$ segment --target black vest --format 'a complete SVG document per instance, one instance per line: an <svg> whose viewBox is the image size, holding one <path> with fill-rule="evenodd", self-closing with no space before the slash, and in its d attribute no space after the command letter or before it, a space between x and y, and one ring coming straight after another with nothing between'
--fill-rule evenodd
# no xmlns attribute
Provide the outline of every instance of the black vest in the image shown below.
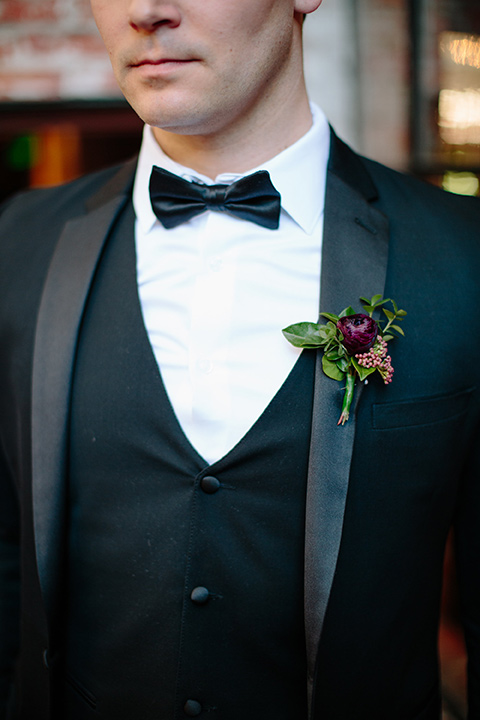
<svg viewBox="0 0 480 720"><path fill-rule="evenodd" d="M110 720L167 720L197 716L217 720L300 720L306 717L306 669L303 614L304 509L311 419L314 353L304 352L275 398L242 440L222 459L209 467L187 440L170 405L144 326L136 286L133 210L129 205L109 238L89 298L81 331L72 395L69 489L69 550L68 601L65 639L66 677L62 719L98 717Z"/></svg>

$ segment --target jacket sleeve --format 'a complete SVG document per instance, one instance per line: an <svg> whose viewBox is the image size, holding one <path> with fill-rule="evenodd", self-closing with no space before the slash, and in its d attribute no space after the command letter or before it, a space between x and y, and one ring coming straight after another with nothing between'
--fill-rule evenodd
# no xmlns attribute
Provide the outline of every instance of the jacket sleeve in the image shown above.
<svg viewBox="0 0 480 720"><path fill-rule="evenodd" d="M466 645L468 658L468 720L480 720L480 424L479 424L461 490L455 525L456 562Z"/></svg>
<svg viewBox="0 0 480 720"><path fill-rule="evenodd" d="M14 667L19 645L19 607L20 585L19 550L19 517L17 497L10 478L6 462L0 446L0 720L4 720L7 715L7 709L12 699Z"/></svg>

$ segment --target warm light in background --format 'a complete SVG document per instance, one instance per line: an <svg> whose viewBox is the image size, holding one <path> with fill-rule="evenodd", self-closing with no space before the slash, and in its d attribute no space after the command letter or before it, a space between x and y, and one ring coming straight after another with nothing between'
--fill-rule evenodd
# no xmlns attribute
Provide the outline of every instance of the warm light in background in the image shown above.
<svg viewBox="0 0 480 720"><path fill-rule="evenodd" d="M440 87L438 105L438 121L440 138L446 143L452 145L480 145L480 35L467 34L459 32L442 32L439 37L439 50L441 55L440 76Z"/></svg>
<svg viewBox="0 0 480 720"><path fill-rule="evenodd" d="M80 161L81 150L80 143L80 136L78 127L69 123L45 126L38 131L35 136L34 151L30 168L30 186L35 187L56 185L73 179L79 176L81 172Z"/></svg>
<svg viewBox="0 0 480 720"><path fill-rule="evenodd" d="M474 173L468 172L457 172L449 171L444 174L442 185L445 190L458 194L476 196L479 194L480 182L478 178Z"/></svg>
<svg viewBox="0 0 480 720"><path fill-rule="evenodd" d="M444 89L440 91L438 108L439 112L439 118L438 122L442 139L446 142L452 144L480 144L480 89L467 88L463 90L456 90Z"/></svg>
<svg viewBox="0 0 480 720"><path fill-rule="evenodd" d="M470 35L465 35L461 33L451 32L443 32L440 38L440 47L443 53L448 55L453 62L457 64L480 69L480 36Z"/></svg>

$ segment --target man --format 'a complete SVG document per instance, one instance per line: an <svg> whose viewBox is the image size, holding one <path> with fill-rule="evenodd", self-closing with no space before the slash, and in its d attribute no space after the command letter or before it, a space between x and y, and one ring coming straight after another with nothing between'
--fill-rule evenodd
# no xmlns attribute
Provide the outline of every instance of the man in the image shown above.
<svg viewBox="0 0 480 720"><path fill-rule="evenodd" d="M114 720L208 717L224 720L433 720L441 716L436 642L444 547L450 527L455 524L458 565L469 660L469 720L480 718L480 531L478 325L480 254L478 201L450 196L355 155L329 131L321 111L309 106L302 76L301 39L303 16L315 10L322 0L91 0L94 14L125 96L148 125L139 160L56 189L37 191L7 203L0 224L0 341L1 680L3 717L27 720L104 718ZM280 330L291 323L317 319L318 310L335 313L377 293L394 299L408 311L404 337L392 343L394 380L357 387L349 421L338 428L343 388L323 373L321 352L299 352L287 343Z"/></svg>

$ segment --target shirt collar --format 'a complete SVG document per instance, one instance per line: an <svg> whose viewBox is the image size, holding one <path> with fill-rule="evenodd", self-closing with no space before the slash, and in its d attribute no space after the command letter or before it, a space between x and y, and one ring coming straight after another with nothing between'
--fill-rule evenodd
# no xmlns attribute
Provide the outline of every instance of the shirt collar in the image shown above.
<svg viewBox="0 0 480 720"><path fill-rule="evenodd" d="M149 181L153 165L161 167L188 180L196 179L209 184L228 184L244 176L260 170L267 170L275 187L281 195L281 208L308 234L312 233L324 209L327 168L330 146L330 133L327 120L323 112L312 102L311 107L313 123L309 131L296 142L274 157L261 165L242 174L224 173L213 180L175 162L164 153L156 141L150 126L145 125L135 180L133 194L133 202L136 216L144 233L148 233L157 220L151 206L149 194Z"/></svg>

